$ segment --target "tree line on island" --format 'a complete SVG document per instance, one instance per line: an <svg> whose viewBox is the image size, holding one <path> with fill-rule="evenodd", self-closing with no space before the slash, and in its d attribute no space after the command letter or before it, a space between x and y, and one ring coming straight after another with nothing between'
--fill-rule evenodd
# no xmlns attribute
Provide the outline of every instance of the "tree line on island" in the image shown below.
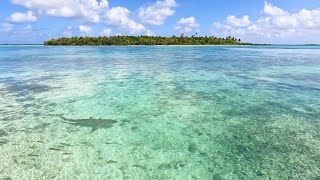
<svg viewBox="0 0 320 180"><path fill-rule="evenodd" d="M251 43L245 43L240 41L242 40L230 36L225 38L221 38L212 36L198 36L194 35L190 37L186 36L185 37L183 33L180 37L174 36L170 37L152 36L115 36L105 37L107 36L99 37L72 37L68 38L64 37L56 39L52 39L44 42L44 45L51 46L93 46L116 45L251 45Z"/></svg>

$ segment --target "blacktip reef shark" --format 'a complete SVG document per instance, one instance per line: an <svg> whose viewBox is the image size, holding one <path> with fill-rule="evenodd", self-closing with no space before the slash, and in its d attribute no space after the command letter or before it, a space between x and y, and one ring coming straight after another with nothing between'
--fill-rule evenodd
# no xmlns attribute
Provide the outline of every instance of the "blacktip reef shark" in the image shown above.
<svg viewBox="0 0 320 180"><path fill-rule="evenodd" d="M72 125L84 127L91 127L92 129L91 134L100 128L106 127L104 128L109 128L114 124L118 122L118 121L110 119L96 119L91 117L88 119L68 119L62 116L58 116L61 118L67 123Z"/></svg>

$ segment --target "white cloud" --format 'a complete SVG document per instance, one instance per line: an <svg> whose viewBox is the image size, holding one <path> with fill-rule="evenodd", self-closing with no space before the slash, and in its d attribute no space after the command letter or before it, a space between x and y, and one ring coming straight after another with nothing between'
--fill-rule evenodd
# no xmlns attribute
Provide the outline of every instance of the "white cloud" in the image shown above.
<svg viewBox="0 0 320 180"><path fill-rule="evenodd" d="M80 32L86 34L91 32L92 30L92 28L88 26L82 25L80 25L79 28Z"/></svg>
<svg viewBox="0 0 320 180"><path fill-rule="evenodd" d="M233 26L237 26L239 27L244 26L248 26L250 23L249 16L246 16L248 15L241 17L243 18L238 18L234 16L231 15L227 17L227 23Z"/></svg>
<svg viewBox="0 0 320 180"><path fill-rule="evenodd" d="M14 26L15 25L5 22L1 24L0 27L0 31L5 32L11 32L9 31L13 30Z"/></svg>
<svg viewBox="0 0 320 180"><path fill-rule="evenodd" d="M32 26L30 25L28 25L23 29L27 30L31 30L32 28Z"/></svg>
<svg viewBox="0 0 320 180"><path fill-rule="evenodd" d="M271 4L267 2L265 2L264 11L265 14L273 16L279 16L288 15L288 13L282 9L272 5L273 4Z"/></svg>
<svg viewBox="0 0 320 180"><path fill-rule="evenodd" d="M212 27L212 31L214 35L223 36L236 36L249 41L253 41L259 43L314 43L312 42L318 43L320 39L320 9L309 10L303 9L299 11L294 13L290 13L286 11L267 2L265 2L264 8L264 12L263 16L259 18L255 21L250 22L248 15L241 18L237 18L234 16L228 16L225 23L218 22L214 22Z"/></svg>
<svg viewBox="0 0 320 180"><path fill-rule="evenodd" d="M199 31L200 26L196 21L195 17L187 17L189 18L184 18L180 19L177 23L177 25L175 29L181 32L182 33L188 33L194 31Z"/></svg>
<svg viewBox="0 0 320 180"><path fill-rule="evenodd" d="M168 17L174 15L175 11L173 8L176 7L176 3L175 0L165 0L161 1L159 0L155 2L157 3L152 4L149 6L140 8L139 11L138 15L143 22L154 25L162 25L167 18Z"/></svg>
<svg viewBox="0 0 320 180"><path fill-rule="evenodd" d="M127 8L123 7L114 7L107 11L106 16L108 21L106 22L110 25L116 26L116 27L122 31L123 31L127 32L131 34L150 34L150 31L145 27L141 24L134 21L135 20L130 19L130 12Z"/></svg>
<svg viewBox="0 0 320 180"><path fill-rule="evenodd" d="M105 30L104 28L100 34L101 35L105 36L109 36L111 34L112 30L113 29L107 28Z"/></svg>
<svg viewBox="0 0 320 180"><path fill-rule="evenodd" d="M70 26L66 27L66 28L62 33L63 36L66 37L71 37L73 34L73 29L75 29L71 26ZM80 31L80 28L79 29Z"/></svg>
<svg viewBox="0 0 320 180"><path fill-rule="evenodd" d="M91 22L99 22L100 18L100 14L108 8L108 1L106 0L96 1L98 0L41 0L11 0L12 4L20 5L30 10L35 11L40 14L44 14L50 16L70 18L76 18Z"/></svg>
<svg viewBox="0 0 320 180"><path fill-rule="evenodd" d="M30 22L34 22L38 19L37 18L32 11L28 11L25 13L19 13L21 12L14 13L8 17L7 21L11 23L19 23Z"/></svg>

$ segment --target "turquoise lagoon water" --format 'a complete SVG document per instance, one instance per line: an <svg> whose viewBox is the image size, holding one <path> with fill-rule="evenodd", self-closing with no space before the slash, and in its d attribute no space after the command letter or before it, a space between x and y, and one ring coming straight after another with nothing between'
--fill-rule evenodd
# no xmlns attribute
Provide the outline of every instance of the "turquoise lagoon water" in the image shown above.
<svg viewBox="0 0 320 180"><path fill-rule="evenodd" d="M293 46L247 47L201 46L143 47L54 47L32 46L0 46L0 178L23 179L216 179L320 179L320 49L316 47Z"/></svg>

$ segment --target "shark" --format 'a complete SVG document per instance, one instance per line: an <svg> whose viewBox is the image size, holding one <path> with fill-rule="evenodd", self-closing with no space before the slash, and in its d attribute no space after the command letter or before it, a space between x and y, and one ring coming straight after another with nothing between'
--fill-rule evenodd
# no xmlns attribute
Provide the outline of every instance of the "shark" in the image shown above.
<svg viewBox="0 0 320 180"><path fill-rule="evenodd" d="M112 127L112 125L116 124L118 121L110 119L100 119L102 118L96 119L91 117L88 119L68 119L62 116L58 116L61 118L67 123L73 125L83 127L88 127L92 128L91 134L100 128L108 128Z"/></svg>

